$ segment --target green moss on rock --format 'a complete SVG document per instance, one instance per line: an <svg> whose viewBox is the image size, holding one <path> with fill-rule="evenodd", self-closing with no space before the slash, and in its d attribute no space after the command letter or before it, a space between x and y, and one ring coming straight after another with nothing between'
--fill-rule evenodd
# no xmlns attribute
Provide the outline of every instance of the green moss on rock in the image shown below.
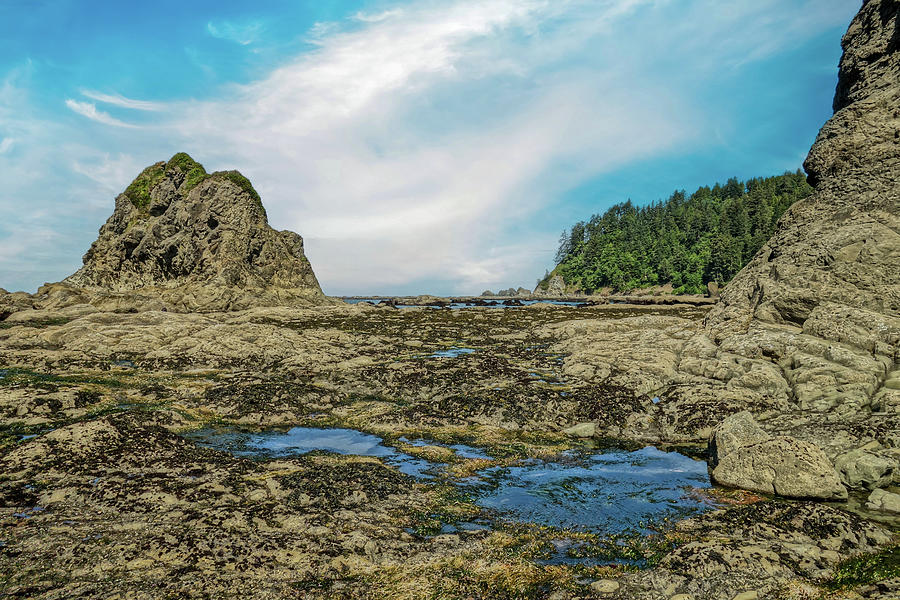
<svg viewBox="0 0 900 600"><path fill-rule="evenodd" d="M238 171L234 170L228 171L219 171L212 174L211 177L222 177L236 184L253 198L261 208L263 208L260 196L253 187L250 181Z"/></svg>
<svg viewBox="0 0 900 600"><path fill-rule="evenodd" d="M164 176L166 169L166 163L157 163L143 170L138 176L126 189L124 193L135 207L145 211L150 202L150 191Z"/></svg>
<svg viewBox="0 0 900 600"><path fill-rule="evenodd" d="M236 170L220 171L208 174L202 164L195 161L187 153L179 152L166 162L157 163L145 169L125 190L125 194L136 208L146 212L151 200L150 192L163 178L167 172L179 171L185 175L179 190L182 195L186 195L205 180L214 177L227 179L238 186L254 199L258 206L264 210L260 197L248 179Z"/></svg>
<svg viewBox="0 0 900 600"><path fill-rule="evenodd" d="M825 583L826 587L833 590L838 589L850 588L860 585L870 584L889 579L900 577L900 544L894 544L878 552L859 555L846 559L837 565Z"/></svg>
<svg viewBox="0 0 900 600"><path fill-rule="evenodd" d="M180 190L182 194L187 194L209 176L202 164L195 162L187 153L181 152L174 155L168 162L166 166L166 170L179 170L186 174L185 178L181 186Z"/></svg>

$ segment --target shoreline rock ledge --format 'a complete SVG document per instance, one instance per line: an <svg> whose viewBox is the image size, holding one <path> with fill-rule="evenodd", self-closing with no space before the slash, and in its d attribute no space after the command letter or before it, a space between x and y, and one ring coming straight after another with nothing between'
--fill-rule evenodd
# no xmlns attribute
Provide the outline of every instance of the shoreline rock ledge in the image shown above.
<svg viewBox="0 0 900 600"><path fill-rule="evenodd" d="M321 304L327 302L305 253L301 236L291 231L277 231L270 227L260 198L248 180L236 170L209 174L186 153L178 153L167 161L146 167L116 200L114 212L100 229L98 238L83 257L84 267L58 284L46 284L33 296L34 308L57 308L86 303L105 310L142 310L163 309L185 312L241 310L253 307Z"/></svg>

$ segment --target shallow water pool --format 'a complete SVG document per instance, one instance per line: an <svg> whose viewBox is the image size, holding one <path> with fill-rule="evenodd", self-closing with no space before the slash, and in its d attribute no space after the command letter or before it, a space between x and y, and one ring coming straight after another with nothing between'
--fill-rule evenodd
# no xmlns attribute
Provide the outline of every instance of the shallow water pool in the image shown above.
<svg viewBox="0 0 900 600"><path fill-rule="evenodd" d="M710 486L706 464L674 452L663 452L651 446L634 452L614 450L592 455L569 454L565 461L530 460L511 467L495 467L482 471L482 490L476 493L478 505L497 512L503 519L555 527L618 532L645 528L665 518L682 517L708 507L708 502L692 491Z"/></svg>
<svg viewBox="0 0 900 600"><path fill-rule="evenodd" d="M482 527L491 522L527 523L564 530L570 529L595 533L650 532L663 520L683 518L713 507L709 500L697 490L710 487L706 464L675 452L664 452L652 446L640 450L570 451L550 460L527 459L508 465L489 466L468 477L458 479L446 478L485 511L481 520L472 526ZM414 457L386 444L377 436L350 429L326 429L297 427L286 431L245 432L233 429L207 429L186 434L187 438L202 446L228 451L236 455L264 459L299 455L318 450L341 454L379 457L402 472L423 481L434 481L447 465ZM492 460L490 455L477 448L461 444L449 445L431 441L400 438L400 442L414 446L438 445L450 448L461 458ZM466 528L466 523L447 524L447 530ZM560 553L554 560L565 560Z"/></svg>
<svg viewBox="0 0 900 600"><path fill-rule="evenodd" d="M318 450L340 454L379 457L405 474L428 480L434 476L429 472L441 467L441 463L434 463L405 454L392 447L384 445L379 437L350 429L296 427L286 431L278 430L258 432L247 432L229 428L205 429L187 433L185 437L204 447L227 451L238 456L266 459L301 455Z"/></svg>
<svg viewBox="0 0 900 600"><path fill-rule="evenodd" d="M431 354L430 357L435 358L455 358L466 355L476 353L475 349L463 347L454 347L443 350L437 351Z"/></svg>

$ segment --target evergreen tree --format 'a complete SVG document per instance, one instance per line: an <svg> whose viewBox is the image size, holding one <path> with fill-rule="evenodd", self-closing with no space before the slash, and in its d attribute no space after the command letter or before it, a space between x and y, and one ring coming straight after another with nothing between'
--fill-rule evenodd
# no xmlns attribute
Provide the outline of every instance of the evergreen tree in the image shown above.
<svg viewBox="0 0 900 600"><path fill-rule="evenodd" d="M607 287L617 291L628 291L635 288L671 283L677 293L702 293L708 281L726 283L743 267L771 236L779 218L795 202L813 191L800 170L775 177L751 179L745 183L731 177L725 185L703 186L689 196L682 190L677 190L666 200L638 207L630 199L575 225L561 235L556 258L556 268L541 281L545 284L552 275L560 275L570 284L576 284L588 293Z"/></svg>

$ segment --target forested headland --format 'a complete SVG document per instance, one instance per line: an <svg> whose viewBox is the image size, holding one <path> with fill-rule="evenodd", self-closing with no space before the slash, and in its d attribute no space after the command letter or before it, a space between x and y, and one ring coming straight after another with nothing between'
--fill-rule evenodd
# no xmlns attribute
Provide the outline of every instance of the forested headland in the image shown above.
<svg viewBox="0 0 900 600"><path fill-rule="evenodd" d="M733 178L724 183L701 187L688 197L683 190L675 192L666 200L639 207L629 200L575 224L561 235L553 271L546 274L537 286L546 289L551 278L557 274L564 279L567 289L589 294L605 288L615 292L627 292L635 289L671 284L674 293L704 293L708 282L726 283L742 268L773 234L777 221L793 203L809 195L813 191L801 170L772 177L751 179L745 182Z"/></svg>

